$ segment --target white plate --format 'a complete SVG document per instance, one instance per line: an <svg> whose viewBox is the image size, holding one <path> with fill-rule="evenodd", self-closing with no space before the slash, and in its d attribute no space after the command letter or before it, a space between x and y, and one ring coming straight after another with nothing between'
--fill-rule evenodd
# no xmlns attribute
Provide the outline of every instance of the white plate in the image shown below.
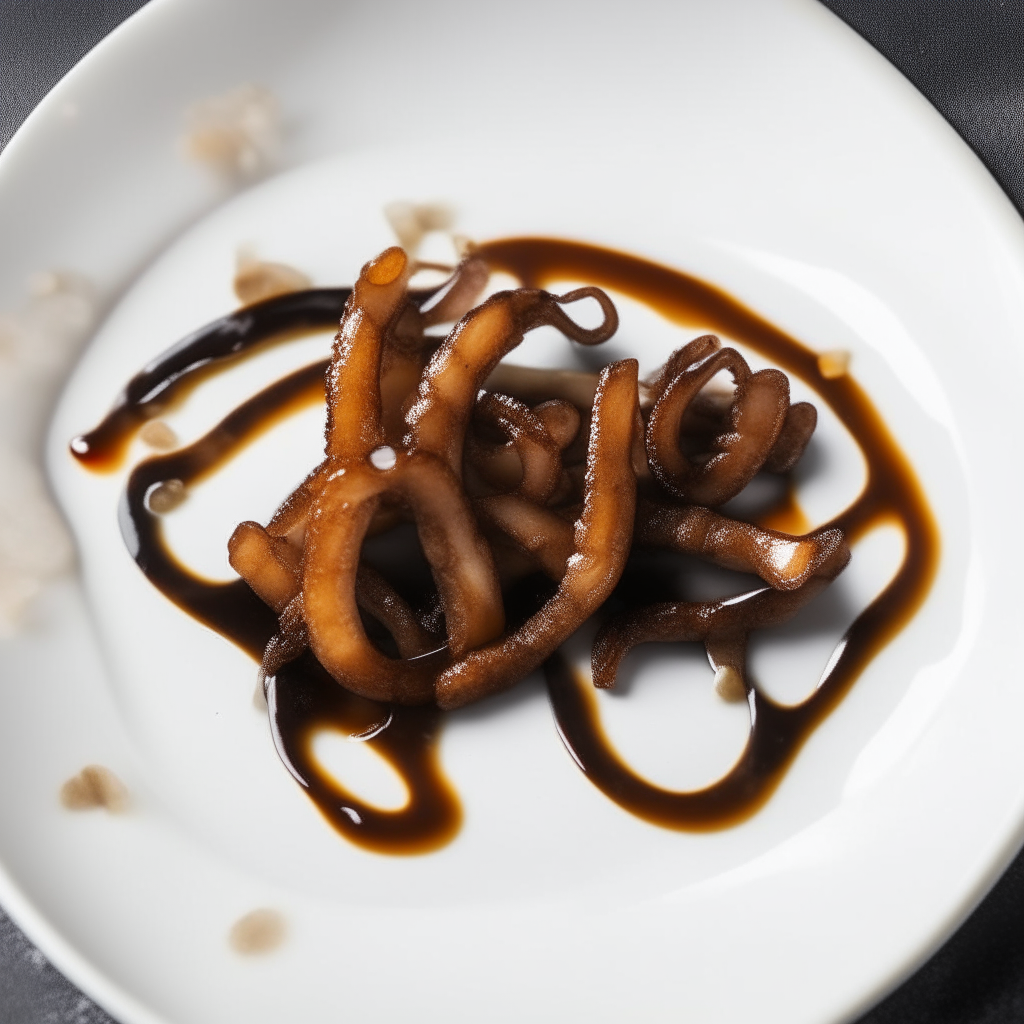
<svg viewBox="0 0 1024 1024"><path fill-rule="evenodd" d="M87 271L111 298L135 281L88 351L51 432L49 463L88 540L83 559L90 594L108 596L95 624L77 581L50 587L23 634L5 642L0 724L0 898L56 965L124 1022L399 1020L576 1020L825 1021L852 1018L926 956L973 905L1017 848L1024 816L1024 751L1016 735L1024 698L1014 673L1014 604L1022 554L1009 541L1021 495L1001 461L1020 432L1014 413L1024 306L1024 232L1008 201L952 131L883 60L812 0L614 7L518 4L514 11L462 3L394 7L155 0L80 65L42 104L0 159L0 236L20 239L0 254L0 299L10 307L26 274L55 266ZM588 785L561 748L538 686L449 723L442 759L464 802L465 828L453 844L431 857L391 859L356 851L327 828L276 761L264 724L249 705L254 669L227 644L166 607L125 556L111 514L118 483L69 473L63 442L102 412L128 374L174 339L229 307L230 257L242 240L311 272L319 283L343 283L387 234L379 206L394 197L451 199L461 210L460 228L479 237L538 231L610 244L696 273L723 286L815 348L851 348L856 370L919 471L944 534L941 572L926 605L813 737L764 811L734 831L698 836L662 831L627 816ZM288 163L297 168L227 203L197 169L177 161L173 142L186 104L247 80L267 84L289 117ZM134 794L131 815L69 815L55 799L61 782L89 761L110 765ZM232 921L257 905L278 908L290 924L287 942L272 956L243 960L225 942ZM5 433L34 454L53 396L36 391L5 402ZM206 515L257 519L278 492L237 494L241 515L212 490ZM628 698L655 716L676 698L653 678ZM650 364L673 340L646 322L639 353ZM224 399L215 396L178 425L187 434ZM146 642L171 635L176 657L153 659ZM626 746L644 725L624 714L615 728ZM188 550L214 573L219 544ZM674 770L651 743L650 775Z"/></svg>

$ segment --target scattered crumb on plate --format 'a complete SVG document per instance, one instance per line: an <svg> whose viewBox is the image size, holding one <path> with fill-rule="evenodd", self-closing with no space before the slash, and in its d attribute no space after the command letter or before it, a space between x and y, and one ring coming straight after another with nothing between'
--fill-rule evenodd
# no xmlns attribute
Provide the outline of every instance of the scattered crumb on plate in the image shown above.
<svg viewBox="0 0 1024 1024"><path fill-rule="evenodd" d="M746 691L741 674L732 666L723 665L717 669L714 679L714 684L716 692L723 700L734 703L746 700Z"/></svg>
<svg viewBox="0 0 1024 1024"><path fill-rule="evenodd" d="M426 234L432 231L444 231L451 227L454 220L454 211L447 205L440 203L416 203L400 200L387 204L384 208L384 214L403 249L410 255L414 255Z"/></svg>
<svg viewBox="0 0 1024 1024"><path fill-rule="evenodd" d="M64 783L60 791L60 800L65 809L77 811L103 807L113 813L122 813L127 809L129 802L128 792L125 786L113 772L101 765L89 765Z"/></svg>
<svg viewBox="0 0 1024 1024"><path fill-rule="evenodd" d="M228 937L229 945L238 953L244 955L258 955L267 953L276 949L283 943L286 932L285 920L282 914L272 909L261 908L252 911L237 920L231 928Z"/></svg>
<svg viewBox="0 0 1024 1024"><path fill-rule="evenodd" d="M235 293L240 302L247 305L281 295L310 288L313 282L307 275L295 268L283 263L263 261L257 258L254 252L248 248L241 248L238 253L237 266L233 284Z"/></svg>
<svg viewBox="0 0 1024 1024"><path fill-rule="evenodd" d="M158 484L149 491L146 498L146 505L151 512L160 515L167 514L183 503L187 496L187 490L183 482L179 479L170 479Z"/></svg>
<svg viewBox="0 0 1024 1024"><path fill-rule="evenodd" d="M820 354L817 361L819 372L824 379L837 379L846 375L849 367L851 356L850 352L846 350L831 350Z"/></svg>
<svg viewBox="0 0 1024 1024"><path fill-rule="evenodd" d="M246 84L222 94L209 97L192 105L185 114L186 127L182 140L182 147L187 157L208 167L227 180L253 178L266 171L275 162L281 146L281 121L277 101L269 91L256 85Z"/></svg>
<svg viewBox="0 0 1024 1024"><path fill-rule="evenodd" d="M169 450L174 448L178 442L177 436L173 429L163 420L156 419L148 422L140 429L138 437L148 446L157 450Z"/></svg>

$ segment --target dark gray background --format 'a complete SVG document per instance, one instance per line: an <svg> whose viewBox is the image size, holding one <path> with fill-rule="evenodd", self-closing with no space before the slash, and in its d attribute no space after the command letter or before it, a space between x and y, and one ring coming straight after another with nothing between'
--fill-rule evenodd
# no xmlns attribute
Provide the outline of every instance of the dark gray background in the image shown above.
<svg viewBox="0 0 1024 1024"><path fill-rule="evenodd" d="M1024 214L1024 0L821 0L871 42L917 85L977 152ZM1021 854L972 917L921 970L858 1024L1024 1024L1024 858ZM145 0L0 0L0 147L58 79L121 20L142 6ZM0 911L0 1020L5 1024L114 1024L111 1019L67 982Z"/></svg>

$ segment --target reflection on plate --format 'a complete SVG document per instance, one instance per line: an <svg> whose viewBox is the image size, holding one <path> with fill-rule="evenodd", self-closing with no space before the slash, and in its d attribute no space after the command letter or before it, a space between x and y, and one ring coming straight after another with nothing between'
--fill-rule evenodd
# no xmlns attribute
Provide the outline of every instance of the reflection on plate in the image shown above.
<svg viewBox="0 0 1024 1024"><path fill-rule="evenodd" d="M576 22L567 6L507 23L485 10L409 8L402 34L378 32L377 13L310 4L287 18L268 5L202 7L174 0L147 9L63 84L0 160L0 228L33 225L24 253L4 256L6 277L49 266L87 267L106 294L134 280L82 357L49 430L48 465L62 501L72 506L98 645L77 584L51 587L26 631L5 645L2 897L47 955L124 1021L332 1020L338 1015L518 1019L542 1001L567 1019L661 1019L819 1021L852 1015L936 945L1011 853L1023 802L1007 614L1019 557L997 543L1011 529L1016 497L985 437L1015 435L1004 380L960 359L960 338L981 331L1015 368L1010 340L1024 290L1017 226L994 185L924 103L868 49L816 5L745 3ZM714 282L815 350L850 350L853 369L918 471L943 536L943 560L926 604L807 743L765 809L733 830L697 835L659 829L627 815L585 781L558 741L539 679L450 717L440 756L464 803L464 831L437 854L393 860L341 843L283 771L250 699L255 671L244 655L170 606L142 577L122 545L114 514L124 477L72 479L66 440L103 416L118 386L167 345L232 307L231 276L238 245L299 268L317 284L349 283L367 255L392 241L381 207L398 197L455 202L461 231L475 238L546 233L633 251ZM621 696L600 697L606 730L646 779L687 788L717 776L740 751L745 709L700 705L706 687L679 685L677 652L639 657ZM173 162L173 128L189 101L258 78L279 98L292 132L283 151L298 167L221 204L196 170ZM186 562L213 579L227 577L223 538L241 519L265 519L320 449L320 412L313 408L240 457L232 474L211 480L168 520L168 539ZM265 356L199 390L170 423L180 437L197 436L244 396L321 350L329 334ZM814 683L835 637L813 622L751 652L768 694L792 701ZM806 515L819 522L854 497L865 472L838 423L822 417L822 460L800 494ZM133 796L126 814L67 813L56 799L61 784L90 762L110 767ZM624 326L601 360L637 354L646 371L680 343L676 327L624 302ZM900 555L899 537L879 531L829 614L836 627L880 587ZM410 82L459 98L448 118L409 109ZM232 926L254 910L266 911L243 942L268 950L253 961L228 942ZM106 172L63 188L60 167L89 153ZM520 361L552 365L566 354L537 335ZM70 136L55 114L74 91L86 130ZM216 201L216 208L167 247L167 237ZM282 475L259 488L254 466L280 466ZM131 97L112 84L132 76Z"/></svg>

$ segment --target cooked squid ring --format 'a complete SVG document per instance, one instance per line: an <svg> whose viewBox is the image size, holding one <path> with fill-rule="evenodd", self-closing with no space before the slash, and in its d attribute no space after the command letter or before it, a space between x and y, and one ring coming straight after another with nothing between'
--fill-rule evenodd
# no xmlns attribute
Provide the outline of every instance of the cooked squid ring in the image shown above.
<svg viewBox="0 0 1024 1024"><path fill-rule="evenodd" d="M549 432L541 419L524 404L509 396L490 392L482 392L475 403L474 418L498 430L508 438L506 445L492 445L471 436L466 441L466 459L486 482L502 491L511 491L542 505L548 502L558 485L562 474L561 447Z"/></svg>
<svg viewBox="0 0 1024 1024"><path fill-rule="evenodd" d="M504 691L535 669L604 602L619 580L629 553L635 507L636 483L630 459L638 399L638 363L631 359L611 364L602 373L595 398L592 429L590 435L584 508L574 525L574 544L558 589L551 599L512 635L471 652L441 673L435 691L437 704L444 710L459 707L478 699Z"/></svg>
<svg viewBox="0 0 1024 1024"><path fill-rule="evenodd" d="M564 577L568 561L574 551L574 531L571 523L554 512L518 495L508 494L481 498L474 500L474 508L482 522L500 531L530 557L531 564L540 567L549 577L557 582Z"/></svg>
<svg viewBox="0 0 1024 1024"><path fill-rule="evenodd" d="M707 359L721 348L721 341L716 335L707 334L695 339L673 352L659 370L644 383L648 404L653 406L677 376Z"/></svg>
<svg viewBox="0 0 1024 1024"><path fill-rule="evenodd" d="M553 439L560 450L564 449L574 441L579 433L581 422L581 417L578 409L568 401L559 399L550 399L536 405L532 411L540 420L548 434Z"/></svg>
<svg viewBox="0 0 1024 1024"><path fill-rule="evenodd" d="M301 563L307 523L312 505L327 476L328 463L323 463L307 477L280 507L266 528L252 521L243 522L236 527L228 541L228 559L231 566L267 604L280 614L288 603L299 593ZM371 522L367 535L374 535L392 527L404 518L400 510L393 507L381 507Z"/></svg>
<svg viewBox="0 0 1024 1024"><path fill-rule="evenodd" d="M228 541L229 563L263 601L280 615L299 592L299 564L292 558L291 546L285 538L272 536L260 523L246 521L236 527Z"/></svg>
<svg viewBox="0 0 1024 1024"><path fill-rule="evenodd" d="M811 403L799 402L789 405L781 431L763 466L764 470L774 473L785 473L793 468L802 455L816 427L817 411ZM715 335L705 335L695 339L674 353L657 373L645 383L647 404L653 406L676 376L700 363L722 347L720 340ZM696 433L716 435L728 430L728 419L733 403L733 396L726 394L711 394L705 391L693 397L681 419L681 431L685 435L696 429ZM641 406L645 407L645 392L641 393Z"/></svg>
<svg viewBox="0 0 1024 1024"><path fill-rule="evenodd" d="M380 573L362 562L357 571L355 585L356 605L372 616L386 628L396 643L400 656L405 660L424 656L437 649L438 643L424 627L411 607Z"/></svg>
<svg viewBox="0 0 1024 1024"><path fill-rule="evenodd" d="M391 328L386 332L381 360L380 381L383 431L389 445L399 443L405 431L404 418L409 400L416 390L425 364L442 339L425 334L426 327L459 319L472 308L489 277L489 269L479 257L470 256L457 266L448 282L423 302L408 301ZM413 272L423 265L418 263L412 266Z"/></svg>
<svg viewBox="0 0 1024 1024"><path fill-rule="evenodd" d="M799 402L791 405L787 412L781 432L763 467L766 471L780 474L788 472L794 467L803 454L817 425L817 410L813 404L806 402Z"/></svg>
<svg viewBox="0 0 1024 1024"><path fill-rule="evenodd" d="M407 449L431 453L444 460L461 480L464 438L478 391L502 358L520 344L526 332L544 325L553 325L577 343L589 345L599 344L611 337L618 325L617 313L608 296L598 288L580 288L559 297L534 288L496 293L461 319L425 368L414 402L406 418L408 431L403 443ZM561 306L591 297L598 302L604 315L602 323L593 329L584 329L570 319Z"/></svg>
<svg viewBox="0 0 1024 1024"><path fill-rule="evenodd" d="M701 362L685 366L665 387L652 410L647 424L646 449L650 468L660 484L673 496L690 503L716 507L738 494L764 464L779 436L789 407L789 382L781 371L769 369L752 373L743 357L733 348L716 350ZM683 416L689 404L705 385L722 369L730 372L736 385L731 414L731 430L716 437L712 457L702 465L695 465L680 449L680 435Z"/></svg>
<svg viewBox="0 0 1024 1024"><path fill-rule="evenodd" d="M434 573L448 630L448 650L444 659L456 658L502 633L504 613L493 560L458 481L441 461L427 453L397 453L395 467L381 471L367 464L348 467L330 478L315 502L307 531L302 577L302 595L310 648L327 671L347 688L370 699L422 704L431 700L437 659L396 660L387 657L375 648L366 635L357 611L355 580L364 535L384 493L399 495L410 508L418 529L421 545Z"/></svg>
<svg viewBox="0 0 1024 1024"><path fill-rule="evenodd" d="M491 273L489 266L481 257L471 254L460 262L452 276L434 295L419 307L423 325L430 326L457 321L472 309L488 281Z"/></svg>

